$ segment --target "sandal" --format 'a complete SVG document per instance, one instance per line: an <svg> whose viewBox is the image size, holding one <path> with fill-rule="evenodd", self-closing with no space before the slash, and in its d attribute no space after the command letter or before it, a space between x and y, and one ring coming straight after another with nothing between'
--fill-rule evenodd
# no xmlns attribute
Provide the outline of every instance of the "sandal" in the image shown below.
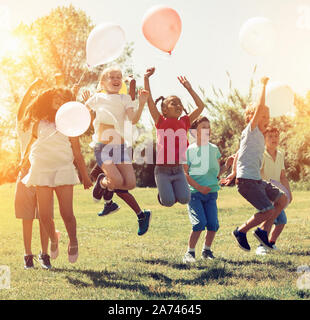
<svg viewBox="0 0 310 320"><path fill-rule="evenodd" d="M50 255L51 259L56 259L58 257L59 253L59 243L60 235L60 231L56 230L55 232L57 237L57 242L52 242L51 240ZM57 245L56 251L55 249L54 251L51 249L52 245Z"/></svg>
<svg viewBox="0 0 310 320"><path fill-rule="evenodd" d="M68 259L70 263L75 263L77 261L78 257L78 250L77 250L75 254L71 254L71 256L69 253L71 249L78 249L78 246L79 245L74 245L72 246L68 245Z"/></svg>

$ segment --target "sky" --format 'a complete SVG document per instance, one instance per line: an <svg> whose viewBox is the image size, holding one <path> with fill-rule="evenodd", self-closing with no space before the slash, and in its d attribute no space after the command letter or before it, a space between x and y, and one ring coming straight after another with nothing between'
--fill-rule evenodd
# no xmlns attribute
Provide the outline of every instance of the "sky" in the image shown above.
<svg viewBox="0 0 310 320"><path fill-rule="evenodd" d="M122 26L126 34L127 42L134 42L133 64L135 72L142 76L148 67L155 66L157 71L150 81L154 98L161 95L166 96L172 94L178 95L185 104L193 101L185 89L178 83L177 76L185 75L191 83L194 89L198 92L199 86L205 89L207 95L213 96L212 87L220 88L224 93L228 91L228 79L226 71L230 73L234 87L240 89L242 93L247 93L254 66L257 65L256 80L265 75L269 76L271 80L283 82L291 87L297 94L304 95L310 88L310 0L156 0L35 0L0 0L0 32L7 24L5 12L9 12L9 24L13 29L19 22L30 23L37 18L47 14L55 7L72 4L76 7L85 11L95 24L99 24L103 22L115 22ZM142 19L147 10L154 6L160 4L170 6L178 12L182 21L182 33L174 50L170 56L150 45L142 34ZM249 54L241 47L239 39L240 28L250 18L259 16L269 18L276 28L277 34L275 47L271 53L265 56L253 56ZM143 85L143 76L138 80L138 85Z"/></svg>

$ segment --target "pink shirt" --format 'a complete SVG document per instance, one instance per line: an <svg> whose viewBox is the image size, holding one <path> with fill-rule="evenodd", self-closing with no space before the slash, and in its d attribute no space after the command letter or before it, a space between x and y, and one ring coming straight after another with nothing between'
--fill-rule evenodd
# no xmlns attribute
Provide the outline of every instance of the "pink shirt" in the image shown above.
<svg viewBox="0 0 310 320"><path fill-rule="evenodd" d="M180 164L186 162L186 152L188 145L187 133L190 127L190 121L188 115L184 116L179 119L171 118L166 118L161 115L156 125L157 131L157 151L156 164Z"/></svg>

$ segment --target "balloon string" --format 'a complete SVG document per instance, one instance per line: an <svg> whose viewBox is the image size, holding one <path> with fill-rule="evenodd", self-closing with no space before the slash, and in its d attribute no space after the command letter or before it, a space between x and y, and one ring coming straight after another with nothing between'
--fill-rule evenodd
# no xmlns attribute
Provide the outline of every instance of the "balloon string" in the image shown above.
<svg viewBox="0 0 310 320"><path fill-rule="evenodd" d="M85 73L86 75L86 71L85 69L81 76L77 84L78 85L79 85L81 81L84 77Z"/></svg>

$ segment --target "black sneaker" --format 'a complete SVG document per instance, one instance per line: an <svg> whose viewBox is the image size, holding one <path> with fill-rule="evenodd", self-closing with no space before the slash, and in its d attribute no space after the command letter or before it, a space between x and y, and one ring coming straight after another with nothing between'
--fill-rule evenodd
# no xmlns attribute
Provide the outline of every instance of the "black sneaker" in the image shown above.
<svg viewBox="0 0 310 320"><path fill-rule="evenodd" d="M118 211L120 208L120 206L112 201L108 202L110 203L105 203L104 208L102 211L103 212L98 213L98 216L105 216L111 213Z"/></svg>
<svg viewBox="0 0 310 320"><path fill-rule="evenodd" d="M148 230L151 218L151 211L147 210L144 210L144 218L138 219L139 228L138 231L138 235L141 236L147 232Z"/></svg>
<svg viewBox="0 0 310 320"><path fill-rule="evenodd" d="M30 269L34 268L33 259L34 256L32 255L24 255L24 269Z"/></svg>
<svg viewBox="0 0 310 320"><path fill-rule="evenodd" d="M50 261L50 256L48 254L44 254L40 253L38 256L38 260L40 264L43 269L51 269L52 267Z"/></svg>
<svg viewBox="0 0 310 320"><path fill-rule="evenodd" d="M92 192L94 201L97 202L98 202L102 199L103 195L105 189L102 188L100 182L100 181L106 176L102 173L98 175L95 185Z"/></svg>
<svg viewBox="0 0 310 320"><path fill-rule="evenodd" d="M253 234L257 239L260 243L262 245L267 249L273 249L272 245L270 244L268 240L268 236L267 231L265 231L259 228L257 228L253 233Z"/></svg>
<svg viewBox="0 0 310 320"><path fill-rule="evenodd" d="M246 251L250 251L251 249L249 245L247 240L246 233L239 232L237 227L232 233L232 234L235 238L237 240L238 244L241 249Z"/></svg>
<svg viewBox="0 0 310 320"><path fill-rule="evenodd" d="M208 259L212 260L215 259L215 258L212 251L210 249L206 249L202 251L202 253L201 258L204 259Z"/></svg>

